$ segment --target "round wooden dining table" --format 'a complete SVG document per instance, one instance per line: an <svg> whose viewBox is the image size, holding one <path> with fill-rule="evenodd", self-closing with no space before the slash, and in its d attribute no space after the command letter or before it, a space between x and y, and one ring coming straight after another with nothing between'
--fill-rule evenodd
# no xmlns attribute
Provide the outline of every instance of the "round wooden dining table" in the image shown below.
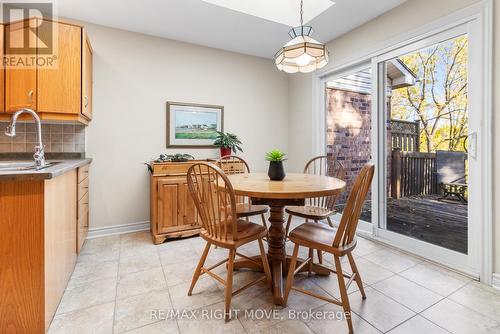
<svg viewBox="0 0 500 334"><path fill-rule="evenodd" d="M304 205L306 198L320 197L334 195L342 191L347 184L343 181L333 177L294 173L287 174L283 181L271 181L266 173L248 173L228 175L236 195L247 196L251 198L253 204L262 204L270 206L270 215L269 219L270 225L268 232L268 257L273 279L272 288L275 305L283 305L284 286L283 275L287 273L289 264L285 250L285 223L284 210L286 206ZM234 268L247 268L258 269L254 262L259 262L258 256L251 259L235 261ZM316 274L325 275L331 274L328 269L319 264L313 264L313 270Z"/></svg>

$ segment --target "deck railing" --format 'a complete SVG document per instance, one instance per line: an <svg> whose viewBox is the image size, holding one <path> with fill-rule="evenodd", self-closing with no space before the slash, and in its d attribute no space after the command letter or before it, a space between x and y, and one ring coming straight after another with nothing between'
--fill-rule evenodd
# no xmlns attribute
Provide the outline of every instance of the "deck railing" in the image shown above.
<svg viewBox="0 0 500 334"><path fill-rule="evenodd" d="M392 152L391 192L391 197L396 199L411 195L422 195L435 194L438 192L436 168L436 153L412 152L405 152L398 148L394 148Z"/></svg>

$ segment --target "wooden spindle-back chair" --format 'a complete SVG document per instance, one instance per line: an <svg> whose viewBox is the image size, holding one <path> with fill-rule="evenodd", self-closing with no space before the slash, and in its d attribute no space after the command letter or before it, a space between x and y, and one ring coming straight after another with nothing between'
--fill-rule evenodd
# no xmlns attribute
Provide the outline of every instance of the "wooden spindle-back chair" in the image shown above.
<svg viewBox="0 0 500 334"><path fill-rule="evenodd" d="M322 224L310 223L303 224L291 231L289 237L291 241L295 244L287 279L284 299L285 305L291 289L342 306L348 323L349 333L353 333L353 329L350 311L350 307L347 290L354 280L357 284L363 299L367 298L362 283L362 279L356 266L352 252L356 246L356 230L363 205L370 188L374 172L374 164L367 164L361 170L355 181L347 201L347 204L343 212L341 220L337 230ZM340 301L300 288L293 286L294 275L307 264L311 267L314 260L310 251L309 258L296 268L299 246L315 249L332 254L334 258L335 269L329 269L337 275L341 297ZM353 273L349 276L343 272L341 264L341 258L347 256ZM348 279L347 285L344 279L344 277ZM309 276L311 271L309 268Z"/></svg>
<svg viewBox="0 0 500 334"><path fill-rule="evenodd" d="M338 194L333 195L306 199L304 206L289 206L285 210L289 215L285 231L286 235L288 235L292 220L294 216L304 218L307 223L310 219L315 222L326 219L329 225L333 228L333 224L330 217L336 213L335 206ZM345 179L345 170L343 164L339 161L337 159L326 156L317 156L306 163L304 170L304 174L310 174L322 176L329 176L338 178L342 180ZM321 251L318 251L319 262L322 263L322 255Z"/></svg>
<svg viewBox="0 0 500 334"><path fill-rule="evenodd" d="M207 243L194 273L191 285L188 293L190 297L200 275L207 274L225 286L225 321L230 320L230 310L231 298L245 289L265 279L271 285L271 274L262 239L268 232L264 227L238 218L236 208L236 198L230 181L221 169L215 165L207 163L198 163L191 166L187 173L188 189L193 199L202 223L200 235ZM237 252L238 247L257 240L259 245L262 264L253 261L263 269L264 275L233 292L232 289L234 260L236 255L249 260L249 257ZM212 244L229 250L229 255L227 259L223 260L205 269L204 264ZM211 271L216 268L227 262L227 275L226 280Z"/></svg>
<svg viewBox="0 0 500 334"><path fill-rule="evenodd" d="M261 219L263 226L267 229L265 214L270 209L264 205L253 205L249 197L245 196L236 196L236 200L237 202L236 206L237 218L247 218L259 215ZM239 174L250 173L250 169L248 164L245 160L240 157L233 155L224 156L217 160L217 164L224 172L224 173L229 175L234 174Z"/></svg>
<svg viewBox="0 0 500 334"><path fill-rule="evenodd" d="M329 176L344 180L345 176L345 170L343 164L337 159L326 156L319 156L310 160L306 165L304 169L304 174L310 174L322 176ZM323 208L333 211L335 211L334 208L338 194L333 195L320 197L310 198L306 200L306 205Z"/></svg>

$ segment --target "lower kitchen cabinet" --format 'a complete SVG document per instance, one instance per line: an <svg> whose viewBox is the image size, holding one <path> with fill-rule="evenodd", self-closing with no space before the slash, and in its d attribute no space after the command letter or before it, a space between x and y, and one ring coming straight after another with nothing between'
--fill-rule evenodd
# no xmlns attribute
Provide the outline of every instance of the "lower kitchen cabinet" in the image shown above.
<svg viewBox="0 0 500 334"><path fill-rule="evenodd" d="M78 168L77 175L77 180L78 184L77 191L77 241L76 243L77 251L79 254L88 234L89 226L89 173L90 165L86 165Z"/></svg>
<svg viewBox="0 0 500 334"><path fill-rule="evenodd" d="M47 179L28 178L0 180L0 333L25 333L34 334L46 332L56 311L75 266L79 249L88 229L88 166L72 169L60 175Z"/></svg>
<svg viewBox="0 0 500 334"><path fill-rule="evenodd" d="M76 242L77 196L76 169L51 179L27 181L17 180L0 182L0 240L0 289L2 297L0 299L0 328L7 333L45 333L54 315L76 262Z"/></svg>

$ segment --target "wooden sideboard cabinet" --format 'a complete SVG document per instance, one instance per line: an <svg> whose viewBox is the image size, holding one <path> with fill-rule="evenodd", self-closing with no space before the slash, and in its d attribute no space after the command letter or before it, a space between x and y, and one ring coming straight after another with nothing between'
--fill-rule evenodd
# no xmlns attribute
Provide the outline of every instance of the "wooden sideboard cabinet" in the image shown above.
<svg viewBox="0 0 500 334"><path fill-rule="evenodd" d="M186 162L179 162L151 163L153 171L150 179L151 181L151 231L154 243L159 244L170 238L185 237L198 234L200 229L201 225L194 203L189 193L186 175L190 166L197 162L214 162L209 160L193 160Z"/></svg>

